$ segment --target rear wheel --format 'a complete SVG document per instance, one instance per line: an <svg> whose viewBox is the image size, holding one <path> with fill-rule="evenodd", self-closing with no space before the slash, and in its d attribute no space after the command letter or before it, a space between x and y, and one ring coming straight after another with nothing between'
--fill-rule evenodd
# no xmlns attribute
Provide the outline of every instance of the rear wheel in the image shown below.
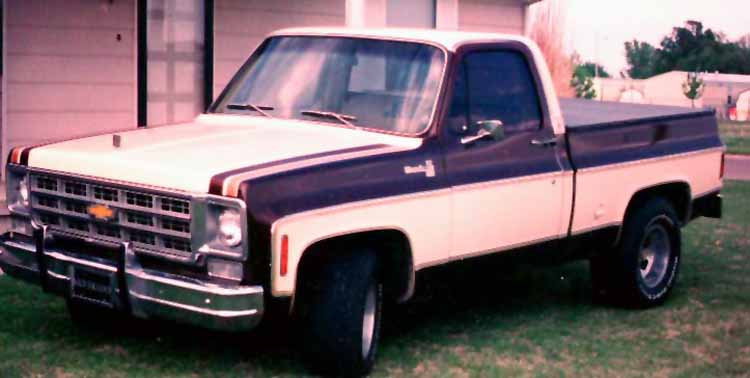
<svg viewBox="0 0 750 378"><path fill-rule="evenodd" d="M592 281L596 301L604 299L635 307L649 307L663 303L672 289L678 272L681 255L681 235L678 217L672 205L663 198L655 198L645 202L633 210L625 222L617 252L611 255L597 257L591 260Z"/></svg>
<svg viewBox="0 0 750 378"><path fill-rule="evenodd" d="M301 351L308 366L315 372L340 376L359 376L368 374L373 366L379 339L382 305L382 286L377 274L377 261L375 253L371 251L346 252L322 263L315 272L308 272L298 297L296 319L301 337Z"/></svg>

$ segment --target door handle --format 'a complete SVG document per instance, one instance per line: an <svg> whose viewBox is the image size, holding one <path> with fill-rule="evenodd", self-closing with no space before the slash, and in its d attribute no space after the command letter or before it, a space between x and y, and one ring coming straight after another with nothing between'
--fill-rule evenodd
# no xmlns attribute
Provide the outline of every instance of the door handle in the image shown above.
<svg viewBox="0 0 750 378"><path fill-rule="evenodd" d="M557 143L557 138L555 137L550 137L552 138L542 139L532 139L530 143L534 146L543 147L548 147L555 146Z"/></svg>

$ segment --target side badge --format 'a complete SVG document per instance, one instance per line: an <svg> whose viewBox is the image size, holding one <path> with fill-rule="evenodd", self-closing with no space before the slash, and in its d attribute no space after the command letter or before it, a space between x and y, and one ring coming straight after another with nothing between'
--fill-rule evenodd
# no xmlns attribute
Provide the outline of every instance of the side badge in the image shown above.
<svg viewBox="0 0 750 378"><path fill-rule="evenodd" d="M118 148L121 146L122 138L120 135L114 133L112 141L113 147Z"/></svg>
<svg viewBox="0 0 750 378"><path fill-rule="evenodd" d="M426 177L434 177L436 173L435 172L435 168L432 160L425 160L425 164L421 164L416 166L404 166L404 173L407 174L424 173Z"/></svg>

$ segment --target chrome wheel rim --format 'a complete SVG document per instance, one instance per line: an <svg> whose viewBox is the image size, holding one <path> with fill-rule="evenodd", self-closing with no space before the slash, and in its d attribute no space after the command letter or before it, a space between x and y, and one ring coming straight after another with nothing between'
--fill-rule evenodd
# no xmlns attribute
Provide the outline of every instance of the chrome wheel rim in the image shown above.
<svg viewBox="0 0 750 378"><path fill-rule="evenodd" d="M641 243L639 255L639 271L642 282L649 288L653 288L657 286L661 283L667 272L671 251L671 244L668 232L664 225L657 223L653 223L647 228Z"/></svg>
<svg viewBox="0 0 750 378"><path fill-rule="evenodd" d="M377 287L375 284L371 284L367 291L365 303L362 333L362 356L365 360L368 356L372 347L375 329L376 303L376 294Z"/></svg>

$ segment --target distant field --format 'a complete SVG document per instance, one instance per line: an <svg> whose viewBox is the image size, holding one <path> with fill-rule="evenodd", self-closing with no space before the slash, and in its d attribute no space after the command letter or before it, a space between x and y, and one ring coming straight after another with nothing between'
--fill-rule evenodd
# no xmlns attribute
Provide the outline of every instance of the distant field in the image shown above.
<svg viewBox="0 0 750 378"><path fill-rule="evenodd" d="M750 183L728 182L725 188L725 216L723 220L700 219L684 229L683 265L675 292L663 307L641 311L627 310L591 304L587 263L579 262L551 268L510 268L497 264L469 264L444 271L430 285L421 285L416 299L406 305L394 307L385 313L384 335L374 376L463 377L523 376L528 377L710 377L749 376L750 367ZM82 331L72 328L61 299L44 294L37 288L0 276L0 377L232 377L301 376L305 373L291 349L288 328L283 325L260 332L234 335L218 334L165 323L126 322L111 332Z"/></svg>
<svg viewBox="0 0 750 378"><path fill-rule="evenodd" d="M735 154L750 154L750 122L742 122L720 121L719 124L722 139L726 145L728 153Z"/></svg>

